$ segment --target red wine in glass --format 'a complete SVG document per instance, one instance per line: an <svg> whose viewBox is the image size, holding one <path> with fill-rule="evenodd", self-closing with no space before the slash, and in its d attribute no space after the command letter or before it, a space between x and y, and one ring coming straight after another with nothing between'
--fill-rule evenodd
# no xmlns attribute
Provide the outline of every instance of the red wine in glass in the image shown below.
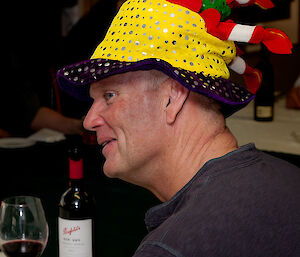
<svg viewBox="0 0 300 257"><path fill-rule="evenodd" d="M35 240L13 240L8 242L7 242L2 245L2 249L5 255L11 257L39 257L44 249L44 245L40 242Z"/></svg>
<svg viewBox="0 0 300 257"><path fill-rule="evenodd" d="M40 257L46 245L48 237L48 226L40 199L32 196L13 196L3 200L1 203L0 212L0 243L2 250L6 257Z"/></svg>

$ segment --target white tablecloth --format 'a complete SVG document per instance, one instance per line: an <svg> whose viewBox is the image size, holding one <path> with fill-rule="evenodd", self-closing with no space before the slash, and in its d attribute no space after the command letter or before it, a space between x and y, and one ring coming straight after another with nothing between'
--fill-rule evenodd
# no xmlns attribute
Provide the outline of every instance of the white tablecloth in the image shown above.
<svg viewBox="0 0 300 257"><path fill-rule="evenodd" d="M254 120L254 103L253 101L246 107L227 119L227 125L231 130L238 140L240 146L241 145L246 144L250 142L254 142L257 148L262 150L278 152L291 154L300 155L300 110L293 110L285 108L285 98L281 97L278 101L275 102L274 119L272 122L259 122Z"/></svg>

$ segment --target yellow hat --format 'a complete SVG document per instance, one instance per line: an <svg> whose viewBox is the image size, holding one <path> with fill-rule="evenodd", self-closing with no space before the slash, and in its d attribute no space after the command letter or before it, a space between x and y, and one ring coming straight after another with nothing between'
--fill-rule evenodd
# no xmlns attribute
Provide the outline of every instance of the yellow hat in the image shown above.
<svg viewBox="0 0 300 257"><path fill-rule="evenodd" d="M104 39L99 45L90 59L107 58L113 60L133 62L143 60L150 58L158 58L167 62L173 66L187 70L215 77L229 78L229 72L226 64L230 63L236 54L236 49L233 41L223 41L207 33L204 21L199 14L179 5L165 1L157 0L132 0L124 3L112 23Z"/></svg>
<svg viewBox="0 0 300 257"><path fill-rule="evenodd" d="M193 91L203 94L216 100L222 105L226 117L246 105L254 97L247 89L228 80L230 74L227 67L236 55L236 49L233 41L224 41L207 33L205 22L201 15L180 5L171 3L165 0L128 0L121 7L114 19L104 39L98 46L89 60L68 66L58 71L58 82L62 89L77 98L82 99L88 98L87 90L90 83L112 75L130 71L155 69L160 70L178 81L184 86Z"/></svg>

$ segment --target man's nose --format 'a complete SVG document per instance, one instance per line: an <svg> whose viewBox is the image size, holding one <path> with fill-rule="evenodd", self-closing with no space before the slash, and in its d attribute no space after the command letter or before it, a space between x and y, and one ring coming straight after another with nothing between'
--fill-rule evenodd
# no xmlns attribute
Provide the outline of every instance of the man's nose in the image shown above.
<svg viewBox="0 0 300 257"><path fill-rule="evenodd" d="M96 106L93 104L90 108L83 122L83 124L84 128L90 131L94 131L99 127L103 126L104 122L104 120L102 116L101 115L99 110L97 110Z"/></svg>

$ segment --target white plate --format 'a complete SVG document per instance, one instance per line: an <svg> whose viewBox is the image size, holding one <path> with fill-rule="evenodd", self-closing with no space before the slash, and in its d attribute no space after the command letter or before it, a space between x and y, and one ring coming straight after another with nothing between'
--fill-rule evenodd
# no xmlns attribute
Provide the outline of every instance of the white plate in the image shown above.
<svg viewBox="0 0 300 257"><path fill-rule="evenodd" d="M27 138L15 137L9 137L7 138L0 138L0 148L8 148L12 149L21 148L29 147L35 144L36 142Z"/></svg>

